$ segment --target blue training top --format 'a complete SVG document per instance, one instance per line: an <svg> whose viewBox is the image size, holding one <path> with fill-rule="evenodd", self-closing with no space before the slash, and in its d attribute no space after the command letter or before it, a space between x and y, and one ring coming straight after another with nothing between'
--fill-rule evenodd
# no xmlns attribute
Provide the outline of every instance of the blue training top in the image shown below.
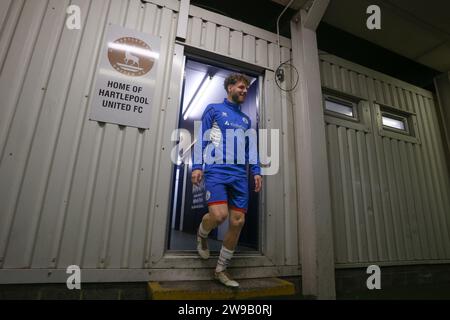
<svg viewBox="0 0 450 320"><path fill-rule="evenodd" d="M208 105L203 114L201 127L198 131L197 140L194 147L192 170L203 169L203 164L205 164L205 174L210 173L219 173L235 175L247 175L246 164L249 164L252 175L261 175L261 170L259 164L259 159L257 149L257 139L256 130L251 129L251 121L249 117L241 111L240 105L236 104L224 99L224 103ZM235 144L232 149L231 144ZM227 142L229 146L227 149Z"/></svg>

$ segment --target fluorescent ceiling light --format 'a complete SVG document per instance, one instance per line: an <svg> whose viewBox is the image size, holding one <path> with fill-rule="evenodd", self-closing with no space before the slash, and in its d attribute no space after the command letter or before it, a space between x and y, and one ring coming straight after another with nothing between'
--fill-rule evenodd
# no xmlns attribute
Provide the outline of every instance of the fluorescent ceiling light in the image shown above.
<svg viewBox="0 0 450 320"><path fill-rule="evenodd" d="M194 94L185 111L183 115L184 120L188 120L187 119L190 115L194 109L196 109L197 105L211 82L213 76L206 74L202 81L199 88L198 89Z"/></svg>

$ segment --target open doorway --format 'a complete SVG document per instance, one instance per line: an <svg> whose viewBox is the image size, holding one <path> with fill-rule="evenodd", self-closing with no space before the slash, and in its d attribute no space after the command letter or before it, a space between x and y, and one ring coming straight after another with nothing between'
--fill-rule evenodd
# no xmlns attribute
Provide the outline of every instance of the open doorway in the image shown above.
<svg viewBox="0 0 450 320"><path fill-rule="evenodd" d="M250 117L253 129L258 130L259 112L259 86L260 78L258 74L216 65L210 62L206 63L193 58L186 58L181 98L181 110L179 118L178 128L188 130L193 138L194 134L194 121L200 120L207 105L213 103L221 103L227 96L223 85L226 77L232 73L240 72L246 75L250 81L246 100L241 106L241 111ZM203 216L209 211L205 197L204 179L199 186L194 186L191 182L192 162L191 157L192 149L174 167L170 213L170 228L168 246L168 250L184 251L196 250L196 232ZM259 214L259 196L254 191L254 181L248 172L250 193L248 210L246 214L246 221L242 230L238 244L235 252L250 252L259 251L260 247L259 240L260 221ZM228 228L228 220L209 234L209 244L210 250L219 252L226 232Z"/></svg>

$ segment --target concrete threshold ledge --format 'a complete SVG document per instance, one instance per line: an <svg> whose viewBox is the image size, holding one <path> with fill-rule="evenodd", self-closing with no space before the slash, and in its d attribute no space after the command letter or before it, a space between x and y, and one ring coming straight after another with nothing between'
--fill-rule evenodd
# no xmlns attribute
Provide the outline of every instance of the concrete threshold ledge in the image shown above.
<svg viewBox="0 0 450 320"><path fill-rule="evenodd" d="M241 284L239 288L228 288L216 281L211 280L205 281L177 281L155 282L149 282L148 287L150 299L155 300L218 300L241 299L246 299L295 295L295 287L293 283L279 278L262 278L260 279L241 279L237 281Z"/></svg>

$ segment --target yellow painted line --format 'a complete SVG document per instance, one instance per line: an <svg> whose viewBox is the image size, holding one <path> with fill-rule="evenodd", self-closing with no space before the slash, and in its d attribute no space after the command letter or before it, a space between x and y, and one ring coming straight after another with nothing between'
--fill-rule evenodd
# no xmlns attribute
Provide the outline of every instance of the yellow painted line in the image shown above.
<svg viewBox="0 0 450 320"><path fill-rule="evenodd" d="M238 291L236 297L238 299L244 299L260 297L273 296L278 296L291 295L295 294L295 286L291 283L287 281L280 279L275 279L280 283L275 286L270 287L262 289L261 288L257 289L253 289L244 291Z"/></svg>
<svg viewBox="0 0 450 320"><path fill-rule="evenodd" d="M233 298L233 293L224 291L218 291L214 292L208 291L196 291L179 289L169 288L165 288L161 286L158 282L149 282L149 286L151 297L151 299L156 300L197 300L226 299L224 300Z"/></svg>
<svg viewBox="0 0 450 320"><path fill-rule="evenodd" d="M158 282L149 282L148 287L150 293L151 299L156 300L213 300L244 299L273 296L286 296L295 294L295 286L290 282L280 279L276 279L276 284L266 288L259 288L242 290L238 289L223 288L222 290L211 291L201 290L189 290L173 288L165 288Z"/></svg>

